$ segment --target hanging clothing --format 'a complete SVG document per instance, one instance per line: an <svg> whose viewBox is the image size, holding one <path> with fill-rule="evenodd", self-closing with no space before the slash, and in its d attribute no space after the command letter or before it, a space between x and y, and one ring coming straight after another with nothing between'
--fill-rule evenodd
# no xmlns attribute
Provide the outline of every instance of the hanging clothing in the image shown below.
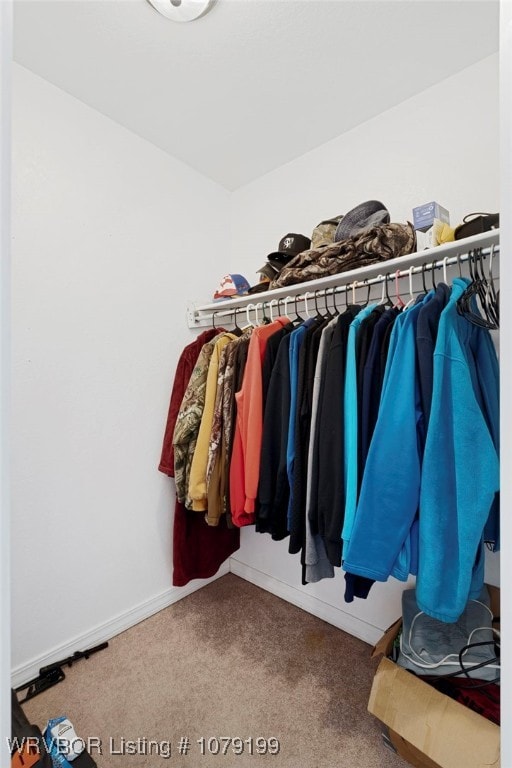
<svg viewBox="0 0 512 768"><path fill-rule="evenodd" d="M291 395L289 353L291 334L289 331L281 340L270 378L264 414L256 523L256 530L261 533L269 532L274 540L280 540L288 536L287 516L289 496L289 484L287 470L287 446Z"/></svg>
<svg viewBox="0 0 512 768"><path fill-rule="evenodd" d="M230 449L233 417L232 406L234 402L234 381L237 350L239 346L247 344L252 328L244 331L242 335L229 343L222 351L218 374L218 383L214 414L209 446L207 472L207 485L208 505L206 521L209 525L218 525L222 514L226 514L228 524L232 524L227 502L227 492L229 477L229 468L228 453Z"/></svg>
<svg viewBox="0 0 512 768"><path fill-rule="evenodd" d="M190 468L189 485L189 496L194 511L207 511L207 473L208 459L218 382L219 365L222 352L227 345L237 337L231 333L223 333L216 341L209 363L205 393L204 405L194 453Z"/></svg>
<svg viewBox="0 0 512 768"><path fill-rule="evenodd" d="M188 508L191 508L191 501L189 495L189 487L190 471L198 436L205 400L207 378L209 363L215 347L215 338L203 345L188 384L177 416L173 438L174 452L174 471L177 499Z"/></svg>
<svg viewBox="0 0 512 768"><path fill-rule="evenodd" d="M280 344L283 338L294 329L293 323L288 323L277 331L268 339L264 355L262 369L262 390L263 414L265 410L265 407L271 375L276 361Z"/></svg>
<svg viewBox="0 0 512 768"><path fill-rule="evenodd" d="M482 538L490 514L496 516L495 496L499 489L499 383L497 358L489 331L471 323L457 313L457 302L467 286L468 280L455 278L450 299L440 318L434 360L433 395L424 457L420 504L420 551L417 594L419 608L440 621L454 621L461 615L469 598L477 596L483 585Z"/></svg>
<svg viewBox="0 0 512 768"><path fill-rule="evenodd" d="M346 361L348 337L351 324L360 311L360 307L353 305L338 317L327 354L324 386L319 399L318 424L316 435L318 446L318 468L317 497L312 490L310 516L313 533L318 532L323 539L328 558L333 566L341 566L342 543L341 538L345 505L344 434L344 394Z"/></svg>
<svg viewBox="0 0 512 768"><path fill-rule="evenodd" d="M453 622L463 611L468 599L479 592L483 583L484 541L499 549L499 465L498 362L489 332L457 314L457 303L470 281L455 278L452 290L442 284L403 309L381 305L351 306L334 318L310 318L295 327L286 318L246 331L240 338L226 333L208 339L199 350L176 419L174 463L180 493L188 476L188 491L205 530L230 532L255 522L257 531L279 540L289 536L288 552L300 554L302 584L333 577L336 566L344 569L345 601L367 597L375 580L384 581L391 576L403 581L416 574L418 606L433 618Z"/></svg>
<svg viewBox="0 0 512 768"><path fill-rule="evenodd" d="M363 392L365 369L373 339L376 326L386 311L385 305L377 305L362 321L356 337L356 371L357 393L357 465L358 469L357 474L357 496L358 498L364 465L362 437L363 435L363 424L366 420L364 414Z"/></svg>
<svg viewBox="0 0 512 768"><path fill-rule="evenodd" d="M345 486L345 506L343 523L342 538L344 542L349 541L354 519L357 501L358 477L357 473L358 465L358 401L360 396L358 392L356 348L358 333L363 322L377 307L374 303L363 308L351 323L347 341L345 387L344 392L344 464ZM346 548L345 542L342 547L342 557Z"/></svg>
<svg viewBox="0 0 512 768"><path fill-rule="evenodd" d="M318 316L307 331L299 355L299 368L297 398L297 405L295 419L293 482L291 510L289 525L290 536L289 547L289 553L301 552L301 562L304 567L305 527L308 461L314 380L315 370L321 335L328 321Z"/></svg>
<svg viewBox="0 0 512 768"><path fill-rule="evenodd" d="M410 545L411 527L418 509L421 472L421 449L418 433L418 424L421 411L416 360L416 326L417 318L423 303L410 308L396 319L391 340L385 377L378 417L366 462L359 500L352 527L344 529L345 554L343 568L347 572L370 579L386 581L391 574L404 582L416 569L416 564L410 561L415 550ZM424 301L431 299L430 293Z"/></svg>
<svg viewBox="0 0 512 768"><path fill-rule="evenodd" d="M226 514L233 525L231 510L231 467L237 463L243 473L243 463L244 459L240 431L236 429L237 421L237 410L236 393L241 389L247 363L250 338L246 338L241 340L235 352L233 373L230 390L225 397L225 426L227 450L226 456L228 479L226 486Z"/></svg>
<svg viewBox="0 0 512 768"><path fill-rule="evenodd" d="M239 526L251 524L255 522L255 504L257 495L263 422L262 364L267 341L271 335L289 322L287 318L278 318L273 323L255 328L250 339L246 366L241 389L235 395L237 410L235 433L235 444L238 450L233 452L230 470L230 491L231 511L233 522Z"/></svg>
<svg viewBox="0 0 512 768"><path fill-rule="evenodd" d="M293 500L295 449L295 435L297 420L297 405L300 395L299 389L302 385L304 372L304 356L302 360L302 367L301 376L299 376L299 364L301 351L308 332L317 325L315 318L309 318L291 333L289 353L290 381L290 408L287 443L287 471L290 490L287 515L288 530L291 531Z"/></svg>
<svg viewBox="0 0 512 768"><path fill-rule="evenodd" d="M305 541L303 561L303 583L315 583L325 578L334 578L334 568L328 558L323 540L318 531L317 520L314 515L313 502L318 496L318 454L319 438L317 433L318 429L318 407L322 396L323 386L327 364L327 354L338 318L334 317L321 332L315 369L311 409L311 428L308 452L305 527Z"/></svg>
<svg viewBox="0 0 512 768"><path fill-rule="evenodd" d="M425 423L425 432L429 422L433 389L434 354L440 317L450 298L451 290L445 283L439 283L431 301L424 305L418 316L416 341L418 360L418 373L422 407Z"/></svg>
<svg viewBox="0 0 512 768"><path fill-rule="evenodd" d="M180 356L177 367L172 388L170 402L164 435L160 462L158 467L159 471L174 478L174 455L173 436L176 422L182 400L192 372L200 352L205 343L215 338L219 333L224 332L222 328L205 330L195 340L185 347Z"/></svg>
<svg viewBox="0 0 512 768"><path fill-rule="evenodd" d="M239 548L239 529L228 530L225 526L214 529L208 528L201 517L185 508L177 499L174 510L173 533L173 571L172 582L173 586L184 586L194 579L210 578L217 572L221 564ZM190 344L185 347L179 359L173 383L160 463L159 470L172 477L174 473L174 451L172 441L179 408L195 365L203 345L214 338L223 329L212 329L202 333Z"/></svg>
<svg viewBox="0 0 512 768"><path fill-rule="evenodd" d="M387 360L387 347L384 343L384 338L389 332L399 314L399 308L391 307L383 313L374 327L373 334L363 372L360 444L360 466L359 491L370 444L378 415L385 367Z"/></svg>

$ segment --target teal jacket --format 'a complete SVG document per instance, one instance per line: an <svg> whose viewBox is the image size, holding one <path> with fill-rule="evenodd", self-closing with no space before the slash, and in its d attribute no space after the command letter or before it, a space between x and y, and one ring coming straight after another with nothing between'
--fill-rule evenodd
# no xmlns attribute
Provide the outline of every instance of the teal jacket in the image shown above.
<svg viewBox="0 0 512 768"><path fill-rule="evenodd" d="M485 529L498 529L498 508L495 497L499 489L499 373L496 352L488 331L473 324L458 314L456 303L468 282L457 277L453 283L452 296L441 316L434 356L434 373L432 407L424 454L420 501L419 567L417 585L417 601L421 610L442 621L456 621L462 613L469 598L477 598L483 586L483 563L482 546ZM494 548L499 549L499 535L494 542Z"/></svg>

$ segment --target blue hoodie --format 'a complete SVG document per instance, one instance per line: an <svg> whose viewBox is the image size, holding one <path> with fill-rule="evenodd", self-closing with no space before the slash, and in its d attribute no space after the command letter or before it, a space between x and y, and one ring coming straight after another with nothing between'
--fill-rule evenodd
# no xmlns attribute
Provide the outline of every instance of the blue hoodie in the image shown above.
<svg viewBox="0 0 512 768"><path fill-rule="evenodd" d="M343 558L345 554L345 543L350 536L356 511L358 482L358 402L357 379L356 344L357 334L361 323L378 305L374 303L364 307L354 319L350 326L347 344L344 401L345 416L344 439L344 447L345 491L346 495L344 521L342 536L343 542Z"/></svg>
<svg viewBox="0 0 512 768"><path fill-rule="evenodd" d="M295 430L298 386L298 369L300 349L302 345L308 328L315 322L315 318L307 318L298 328L291 332L290 337L289 357L290 375L290 407L287 448L287 471L290 489L290 494L287 515L288 531L292 522L293 492L293 479L295 452Z"/></svg>
<svg viewBox="0 0 512 768"><path fill-rule="evenodd" d="M494 496L499 489L499 386L497 357L489 332L471 323L457 313L456 302L467 286L467 280L456 278L453 282L452 296L441 316L434 356L434 375L432 404L424 455L420 503L420 542L417 600L420 609L436 619L447 622L456 621L462 613L469 598L478 594L483 582L482 540L484 528L489 526L490 514L497 529L497 507Z"/></svg>

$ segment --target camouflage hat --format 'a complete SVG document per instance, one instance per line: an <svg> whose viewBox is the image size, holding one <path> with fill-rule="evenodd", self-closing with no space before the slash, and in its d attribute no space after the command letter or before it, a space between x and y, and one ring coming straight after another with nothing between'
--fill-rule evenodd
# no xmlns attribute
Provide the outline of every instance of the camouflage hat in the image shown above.
<svg viewBox="0 0 512 768"><path fill-rule="evenodd" d="M322 221L314 228L311 239L312 244L312 248L319 248L323 246L330 245L334 242L334 237L337 226L343 217L341 214L340 216Z"/></svg>

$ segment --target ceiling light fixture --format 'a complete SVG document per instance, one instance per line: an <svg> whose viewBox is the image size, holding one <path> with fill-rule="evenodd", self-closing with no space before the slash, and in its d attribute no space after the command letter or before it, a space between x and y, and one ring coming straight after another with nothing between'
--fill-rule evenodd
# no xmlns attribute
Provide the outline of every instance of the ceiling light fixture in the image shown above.
<svg viewBox="0 0 512 768"><path fill-rule="evenodd" d="M187 22L195 20L207 14L215 4L217 0L147 0L159 13L172 20L178 22Z"/></svg>

